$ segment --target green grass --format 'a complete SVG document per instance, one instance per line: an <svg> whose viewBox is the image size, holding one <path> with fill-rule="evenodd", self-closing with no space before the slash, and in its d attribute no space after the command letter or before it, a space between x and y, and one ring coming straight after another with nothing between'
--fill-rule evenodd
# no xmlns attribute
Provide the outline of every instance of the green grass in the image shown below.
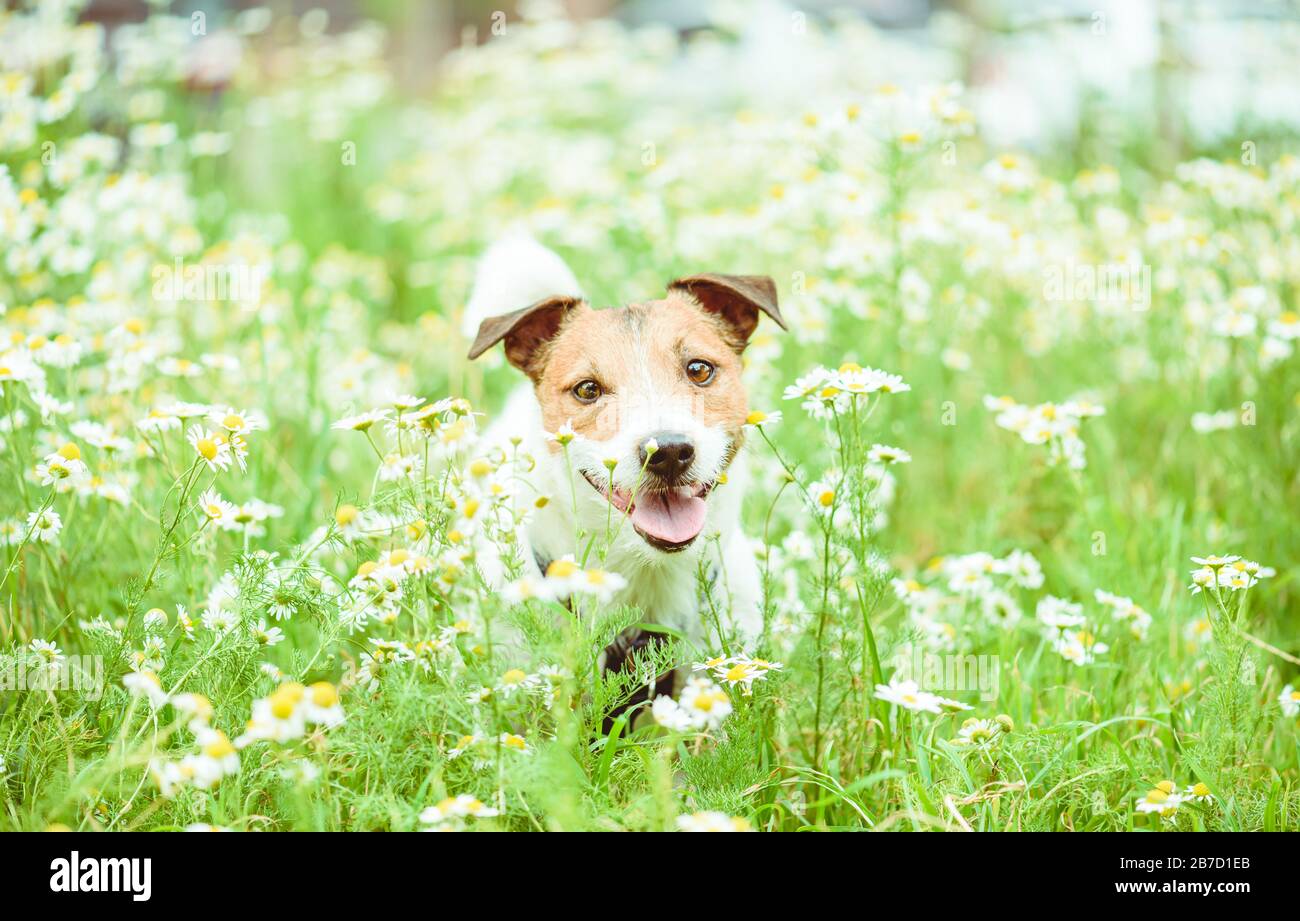
<svg viewBox="0 0 1300 921"><path fill-rule="evenodd" d="M427 806L466 793L499 812L461 824L498 829L674 829L679 816L714 810L763 830L975 830L1294 829L1300 826L1298 725L1277 700L1297 679L1298 356L1263 361L1264 330L1298 308L1290 229L1300 217L1300 186L1282 134L1255 166L1221 162L1209 183L1159 166L1147 125L1128 125L1124 150L1108 152L1120 186L1093 194L1062 169L1077 153L1059 149L1013 166L1033 177L1023 190L1000 189L989 150L960 115L893 121L894 96L851 79L793 109L739 112L723 93L665 106L662 86L675 63L649 34L582 31L576 49L548 51L540 33L513 23L508 34L455 61L428 99L342 92L385 64L354 50L323 76L242 77L221 97L199 97L166 76L125 88L107 73L67 117L0 153L0 214L35 217L33 237L7 240L0 278L0 367L14 367L36 337L70 336L85 352L70 369L45 363L45 390L71 407L43 419L31 381L3 381L0 522L13 522L0 592L0 675L36 658L34 639L103 661L103 692L0 690L0 829L174 829L201 822L243 829L416 829ZM658 296L669 279L697 271L765 272L776 279L790 334L764 325L748 355L752 406L785 416L748 440L757 475L744 507L748 533L765 539L765 635L747 654L780 663L708 733L600 724L632 682L596 671L596 653L643 613L621 609L574 619L555 604L511 604L485 584L456 536L473 491L473 450L445 458L415 430L401 446L427 460L423 475L389 484L375 474L392 436L330 430L333 420L383 404L389 391L466 398L489 419L518 378L496 358L468 364L459 323L477 253L518 220L563 254L598 305ZM148 667L166 691L203 694L213 706L207 724L236 740L260 699L302 707L262 665L294 681L339 686L342 723L240 747L237 770L210 786L163 790L148 765L193 757L204 743L170 704L155 710L123 685L133 666ZM990 700L971 687L934 688L971 711L915 714L875 696L906 647L942 634L936 653L996 657L999 675ZM134 423L173 399L265 412L269 425L248 435L248 471L208 472L180 431L142 433ZM65 184L53 168L87 130L129 137L133 98L142 120L231 134L233 150L213 159L139 146ZM1106 414L1082 421L1087 466L1073 471L997 424L985 396L1058 404L1085 392ZM275 263L258 305L151 299L153 265L236 261L229 246ZM1024 616L1014 626L995 622L947 588L941 558L1031 552L1044 570L1040 588L994 579ZM1150 307L1050 300L1045 266L1115 264L1134 251L1153 274ZM800 375L847 361L900 374L909 392L860 399L826 422L781 395ZM397 548L428 559L383 623L344 627L359 566ZM1082 666L1059 655L1034 610L1047 595L1079 602L1104 652ZM94 474L129 488L126 502L41 486L34 465L70 441ZM1191 556L1238 554L1278 570L1247 591L1191 594ZM203 525L195 503L209 485L235 503L261 499L282 511L246 534ZM39 213L81 195L94 202L85 269L60 266L59 218ZM1211 791L1162 818L1136 806L1164 780ZM1152 619L1140 639L1093 600L1097 589L1132 598ZM891 468L893 495L864 464L873 443L903 446L914 460ZM713 649L663 645L648 671L702 661L731 640L714 636ZM890 582L915 578L943 598L928 618L901 601ZM170 377L160 359L234 355L240 366ZM1006 717L987 751L954 743L965 720ZM174 177L181 192L161 205L158 189L100 198L136 176ZM838 72L851 75L862 52L850 35L819 37ZM554 665L532 690L468 701L515 668L532 677ZM1229 340L1212 326L1235 301L1258 322L1255 333ZM56 543L29 537L26 516L48 503L64 523ZM357 677L375 638L403 645L371 682ZM83 419L107 424L131 446L108 450L72 428ZM1221 410L1250 422L1201 435L1192 414ZM181 628L178 604L196 618L224 608L232 629ZM33 93L47 95L68 67L56 61L34 78ZM527 657L499 643L507 621L529 637ZM388 517L356 536L346 524L354 510ZM829 512L807 490L838 478ZM258 642L261 620L285 634L276 646ZM1162 239L1165 212L1184 226ZM250 62L273 41L251 38Z"/></svg>

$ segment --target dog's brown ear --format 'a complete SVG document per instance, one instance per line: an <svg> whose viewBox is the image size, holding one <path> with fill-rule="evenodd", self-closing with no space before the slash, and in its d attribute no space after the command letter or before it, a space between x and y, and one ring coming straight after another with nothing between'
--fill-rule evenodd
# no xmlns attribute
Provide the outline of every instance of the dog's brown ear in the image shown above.
<svg viewBox="0 0 1300 921"><path fill-rule="evenodd" d="M757 327L759 310L766 314L784 330L785 325L777 304L777 288L769 276L746 276L715 274L702 274L677 279L669 284L668 291L684 291L695 299L705 310L718 316L734 331L742 348Z"/></svg>
<svg viewBox="0 0 1300 921"><path fill-rule="evenodd" d="M569 310L583 302L579 297L555 296L537 302L508 314L486 318L481 324L474 342L468 354L469 359L475 359L504 339L507 361L532 377L537 350L555 336Z"/></svg>

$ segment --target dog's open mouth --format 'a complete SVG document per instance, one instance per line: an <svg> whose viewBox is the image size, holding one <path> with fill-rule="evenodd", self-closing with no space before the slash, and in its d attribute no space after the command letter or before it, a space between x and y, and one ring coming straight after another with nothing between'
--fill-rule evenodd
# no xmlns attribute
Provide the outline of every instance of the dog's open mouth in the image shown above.
<svg viewBox="0 0 1300 921"><path fill-rule="evenodd" d="M715 484L711 482L659 489L643 489L634 497L626 490L611 488L584 472L584 476L592 487L603 496L619 511L627 514L636 532L651 545L663 551L672 552L684 549L692 543L703 529L707 510L706 499Z"/></svg>

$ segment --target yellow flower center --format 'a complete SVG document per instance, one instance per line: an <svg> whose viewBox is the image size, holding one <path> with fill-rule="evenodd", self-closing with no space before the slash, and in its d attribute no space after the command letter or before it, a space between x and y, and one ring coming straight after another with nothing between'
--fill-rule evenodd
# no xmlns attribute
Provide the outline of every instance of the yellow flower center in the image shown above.
<svg viewBox="0 0 1300 921"><path fill-rule="evenodd" d="M67 442L59 449L58 453L65 459L71 461L81 459L81 453L79 448L75 443Z"/></svg>
<svg viewBox="0 0 1300 921"><path fill-rule="evenodd" d="M749 670L748 666L743 663L738 663L727 670L724 676L725 680L732 682L740 681L748 677Z"/></svg>
<svg viewBox="0 0 1300 921"><path fill-rule="evenodd" d="M554 561L548 566L546 576L554 578L567 578L573 575L577 571L578 567L574 561L561 559Z"/></svg>
<svg viewBox="0 0 1300 921"><path fill-rule="evenodd" d="M205 754L211 758L218 759L226 757L234 753L235 749L225 734L218 731L216 737L211 740L203 749Z"/></svg>
<svg viewBox="0 0 1300 921"><path fill-rule="evenodd" d="M339 701L337 689L329 682L322 681L311 684L310 689L312 704L322 708L329 708L335 706Z"/></svg>
<svg viewBox="0 0 1300 921"><path fill-rule="evenodd" d="M197 451L205 460L212 461L217 455L218 451L218 447L215 441L209 438L201 438L196 440L195 446Z"/></svg>

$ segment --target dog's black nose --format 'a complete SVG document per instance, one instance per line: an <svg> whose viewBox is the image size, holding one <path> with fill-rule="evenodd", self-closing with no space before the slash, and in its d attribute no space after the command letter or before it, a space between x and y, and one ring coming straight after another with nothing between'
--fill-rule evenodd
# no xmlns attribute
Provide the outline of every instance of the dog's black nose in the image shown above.
<svg viewBox="0 0 1300 921"><path fill-rule="evenodd" d="M681 433L661 432L651 436L657 444L657 449L648 455L644 442L639 450L639 457L648 474L653 474L666 484L676 483L687 471L693 461L695 452L693 444Z"/></svg>

